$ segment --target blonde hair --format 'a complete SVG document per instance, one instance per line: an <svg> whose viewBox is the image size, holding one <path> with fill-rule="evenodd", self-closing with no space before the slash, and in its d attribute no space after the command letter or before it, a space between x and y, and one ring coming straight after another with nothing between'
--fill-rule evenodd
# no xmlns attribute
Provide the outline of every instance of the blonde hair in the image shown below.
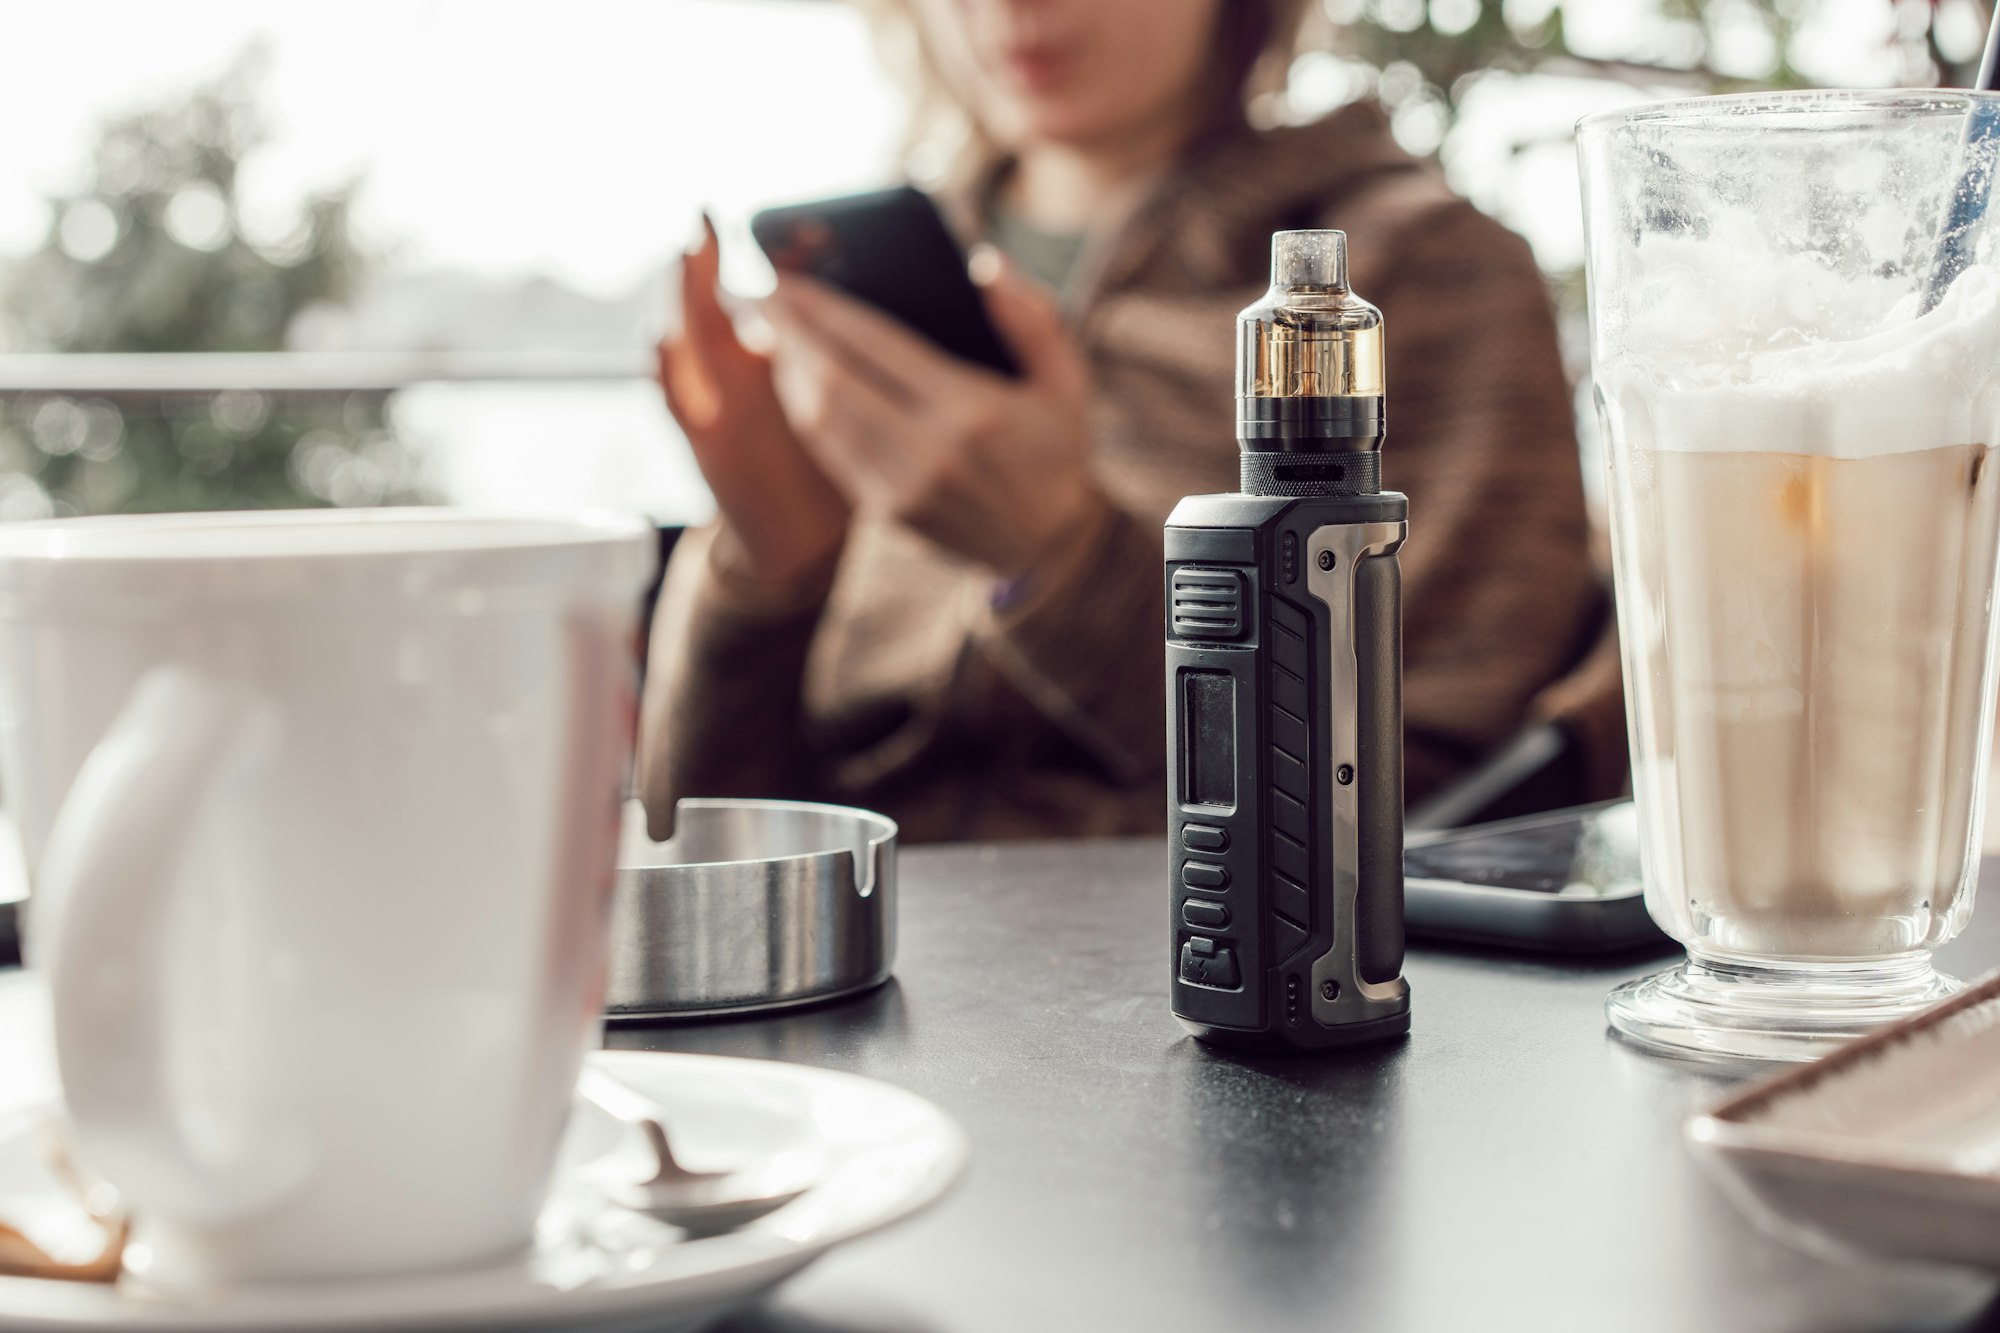
<svg viewBox="0 0 2000 1333"><path fill-rule="evenodd" d="M955 89L915 10L918 0L853 0L870 21L878 60L903 90L908 104L903 150L906 168L919 182L932 183L965 175L1004 153L1006 146L982 123L970 99ZM1195 132L1197 140L1245 124L1252 108L1281 92L1304 25L1310 0L1220 0L1215 38L1204 74L1210 110Z"/></svg>

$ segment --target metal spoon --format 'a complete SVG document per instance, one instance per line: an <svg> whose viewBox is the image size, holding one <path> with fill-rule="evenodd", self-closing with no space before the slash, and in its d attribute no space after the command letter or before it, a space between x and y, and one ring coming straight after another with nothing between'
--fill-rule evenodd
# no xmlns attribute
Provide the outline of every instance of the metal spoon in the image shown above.
<svg viewBox="0 0 2000 1333"><path fill-rule="evenodd" d="M642 1134L656 1163L651 1176L619 1180L606 1186L610 1197L621 1206L659 1218L699 1238L735 1230L790 1203L817 1182L818 1166L790 1153L750 1166L724 1171L695 1171L681 1165L673 1155L658 1105L601 1071L587 1065L579 1082L578 1094L601 1110Z"/></svg>

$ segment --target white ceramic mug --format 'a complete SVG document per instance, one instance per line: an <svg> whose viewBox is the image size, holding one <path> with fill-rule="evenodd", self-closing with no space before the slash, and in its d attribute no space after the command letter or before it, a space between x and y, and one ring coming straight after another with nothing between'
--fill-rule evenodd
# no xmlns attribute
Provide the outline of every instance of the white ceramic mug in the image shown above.
<svg viewBox="0 0 2000 1333"><path fill-rule="evenodd" d="M636 517L513 518L434 510L103 518L0 526L0 771L32 871L27 961L49 978L64 1099L80 1153L125 1196L139 1225L130 1257L153 1282L196 1287L420 1270L498 1257L529 1242L582 1056L597 1031L620 792L633 729L633 624L656 554L652 529Z"/></svg>

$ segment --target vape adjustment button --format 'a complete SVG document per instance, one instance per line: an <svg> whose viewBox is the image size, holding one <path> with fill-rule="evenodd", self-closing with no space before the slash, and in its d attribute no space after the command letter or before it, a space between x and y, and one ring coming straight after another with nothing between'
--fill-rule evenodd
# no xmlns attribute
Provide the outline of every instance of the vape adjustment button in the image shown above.
<svg viewBox="0 0 2000 1333"><path fill-rule="evenodd" d="M1183 944L1179 961L1179 976L1182 983L1227 990L1240 989L1241 981L1234 948L1220 945L1212 939L1196 935Z"/></svg>
<svg viewBox="0 0 2000 1333"><path fill-rule="evenodd" d="M1227 830L1211 826L1196 824L1186 824L1182 830L1182 841L1185 848L1190 851L1225 852L1230 844Z"/></svg>
<svg viewBox="0 0 2000 1333"><path fill-rule="evenodd" d="M1171 574L1171 628L1175 636L1192 640L1230 641L1243 637L1246 627L1244 580L1236 570L1180 567Z"/></svg>
<svg viewBox="0 0 2000 1333"><path fill-rule="evenodd" d="M1228 909L1223 904L1205 899L1190 898L1184 901L1182 912L1183 921L1189 926L1198 929L1221 929L1227 926L1229 918Z"/></svg>
<svg viewBox="0 0 2000 1333"><path fill-rule="evenodd" d="M1219 890L1226 889L1229 882L1227 873L1223 866L1196 860L1189 860L1183 864L1182 881L1186 887Z"/></svg>

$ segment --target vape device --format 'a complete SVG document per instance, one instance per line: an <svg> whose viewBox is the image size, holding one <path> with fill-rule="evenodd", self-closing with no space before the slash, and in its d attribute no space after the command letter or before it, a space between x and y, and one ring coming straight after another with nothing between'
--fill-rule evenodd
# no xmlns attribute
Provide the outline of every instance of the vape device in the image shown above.
<svg viewBox="0 0 2000 1333"><path fill-rule="evenodd" d="M1240 493L1186 497L1169 516L1165 532L1173 1012L1193 1034L1212 1043L1283 1049L1315 1049L1398 1036L1409 1029L1409 990L1404 978L1400 575L1395 556L1406 534L1406 497L1380 490L1380 447L1385 431L1382 315L1348 288L1344 233L1315 229L1274 234L1270 291L1238 317L1237 387Z"/></svg>

